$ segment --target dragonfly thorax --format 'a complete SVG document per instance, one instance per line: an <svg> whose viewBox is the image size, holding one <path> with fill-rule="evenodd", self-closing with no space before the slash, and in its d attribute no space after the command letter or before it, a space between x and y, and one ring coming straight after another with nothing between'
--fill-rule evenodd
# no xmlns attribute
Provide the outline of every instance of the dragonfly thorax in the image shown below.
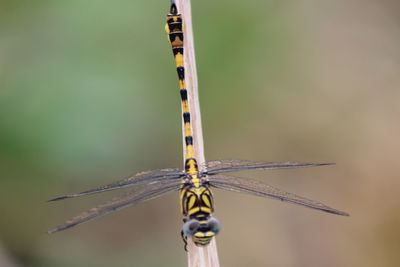
<svg viewBox="0 0 400 267"><path fill-rule="evenodd" d="M202 179L196 178L189 181L189 182L184 184L180 191L181 191L181 208L182 214L186 217L192 218L200 216L207 216L211 214L214 210L213 205L213 197L211 192L207 185L202 182Z"/></svg>
<svg viewBox="0 0 400 267"><path fill-rule="evenodd" d="M190 158L185 161L185 173L190 176L197 175L199 174L198 163L197 165L197 160L193 158Z"/></svg>

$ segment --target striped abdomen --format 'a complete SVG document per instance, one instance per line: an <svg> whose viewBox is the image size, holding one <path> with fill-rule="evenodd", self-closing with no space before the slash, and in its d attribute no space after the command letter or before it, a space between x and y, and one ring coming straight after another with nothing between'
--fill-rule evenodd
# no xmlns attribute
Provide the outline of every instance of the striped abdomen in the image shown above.
<svg viewBox="0 0 400 267"><path fill-rule="evenodd" d="M191 125L191 115L188 100L188 94L186 86L185 78L184 57L184 43L183 22L181 14L178 14L177 8L175 4L172 4L171 7L170 12L167 16L167 20L166 29L172 49L176 64L177 72L179 80L179 86L181 98L183 119L184 127L185 149L186 158L188 159L185 164L185 170L187 174L192 175L198 174L198 170L193 147L193 137Z"/></svg>

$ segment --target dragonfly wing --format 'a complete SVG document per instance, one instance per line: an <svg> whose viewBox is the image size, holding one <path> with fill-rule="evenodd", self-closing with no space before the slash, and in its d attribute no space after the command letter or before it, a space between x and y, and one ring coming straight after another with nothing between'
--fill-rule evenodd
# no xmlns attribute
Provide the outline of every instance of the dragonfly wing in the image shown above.
<svg viewBox="0 0 400 267"><path fill-rule="evenodd" d="M324 204L317 201L312 200L290 193L284 191L253 179L243 178L224 175L212 175L209 180L210 185L216 188L231 191L251 194L252 195L280 200L286 202L304 206L310 208L326 212L344 216L349 216L349 214L345 212L334 209Z"/></svg>
<svg viewBox="0 0 400 267"><path fill-rule="evenodd" d="M48 201L55 201L70 198L86 195L107 191L113 190L130 186L145 184L167 180L175 181L180 179L184 174L176 168L169 168L165 169L161 169L141 172L134 175L112 183L92 189L78 193L66 195L54 198Z"/></svg>
<svg viewBox="0 0 400 267"><path fill-rule="evenodd" d="M68 220L63 224L56 227L46 232L50 234L60 231L64 230L83 223L88 221L121 209L130 206L149 200L160 197L169 193L176 191L180 188L181 182L169 181L167 182L154 184L152 185L147 185L140 188L136 188L133 190L114 198L107 202L103 204L99 205Z"/></svg>
<svg viewBox="0 0 400 267"><path fill-rule="evenodd" d="M310 163L290 161L284 162L274 162L252 161L248 160L228 159L223 160L208 161L206 164L207 171L210 175L220 173L240 171L249 170L261 170L276 169L293 168L308 167L329 165L333 165L335 163Z"/></svg>

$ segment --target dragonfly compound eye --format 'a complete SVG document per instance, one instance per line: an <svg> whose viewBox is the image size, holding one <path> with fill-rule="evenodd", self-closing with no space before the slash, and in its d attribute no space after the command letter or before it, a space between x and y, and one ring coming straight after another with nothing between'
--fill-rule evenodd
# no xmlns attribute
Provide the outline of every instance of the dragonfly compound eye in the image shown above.
<svg viewBox="0 0 400 267"><path fill-rule="evenodd" d="M208 226L210 230L211 231L215 233L216 234L218 234L219 233L221 228L220 225L219 221L215 218L210 218L208 221Z"/></svg>
<svg viewBox="0 0 400 267"><path fill-rule="evenodd" d="M192 236L196 233L200 226L200 223L196 220L192 219L184 223L183 228L183 232L185 236Z"/></svg>

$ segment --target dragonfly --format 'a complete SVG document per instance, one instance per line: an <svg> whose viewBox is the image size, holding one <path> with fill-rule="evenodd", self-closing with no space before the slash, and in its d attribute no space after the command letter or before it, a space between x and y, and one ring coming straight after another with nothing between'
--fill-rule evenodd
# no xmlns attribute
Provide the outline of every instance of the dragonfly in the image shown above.
<svg viewBox="0 0 400 267"><path fill-rule="evenodd" d="M191 238L196 246L207 246L221 229L219 220L213 216L214 210L214 202L211 188L249 194L260 197L274 199L337 215L348 216L348 213L330 207L320 202L303 197L277 188L254 179L228 175L227 173L241 171L283 169L332 165L332 163L309 163L292 161L282 162L273 162L230 159L208 161L199 166L194 149L190 109L188 101L185 79L184 58L184 40L182 15L178 13L177 5L172 1L167 20L166 29L175 60L179 81L179 87L181 99L186 158L183 170L176 168L166 168L141 172L112 183L78 193L65 195L54 198L48 201L56 201L99 193L107 191L130 187L132 188L107 202L90 209L68 220L62 224L48 231L49 234L62 231L121 209L163 196L175 192L179 192L180 200L180 208L183 218L183 226L181 232L186 251L187 239Z"/></svg>
<svg viewBox="0 0 400 267"><path fill-rule="evenodd" d="M228 175L225 173L253 170L266 170L296 168L332 165L331 163L311 163L288 161L290 162L271 162L231 159L210 161L205 163L205 170L194 175L189 173L188 168L190 160L186 161L186 168L183 172L177 168L166 168L141 172L112 183L78 193L66 195L54 198L48 201L56 201L104 192L128 187L132 187L132 189L110 200L68 220L63 224L48 231L49 234L64 230L124 208L130 206L175 192L180 191L180 205L184 223L181 233L185 238L191 237L197 246L206 246L220 230L220 222L212 216L214 209L213 196L211 192L211 188L243 193L265 198L270 198L337 215L348 216L348 213L330 207L320 202L303 197L280 189L251 178L247 178Z"/></svg>

